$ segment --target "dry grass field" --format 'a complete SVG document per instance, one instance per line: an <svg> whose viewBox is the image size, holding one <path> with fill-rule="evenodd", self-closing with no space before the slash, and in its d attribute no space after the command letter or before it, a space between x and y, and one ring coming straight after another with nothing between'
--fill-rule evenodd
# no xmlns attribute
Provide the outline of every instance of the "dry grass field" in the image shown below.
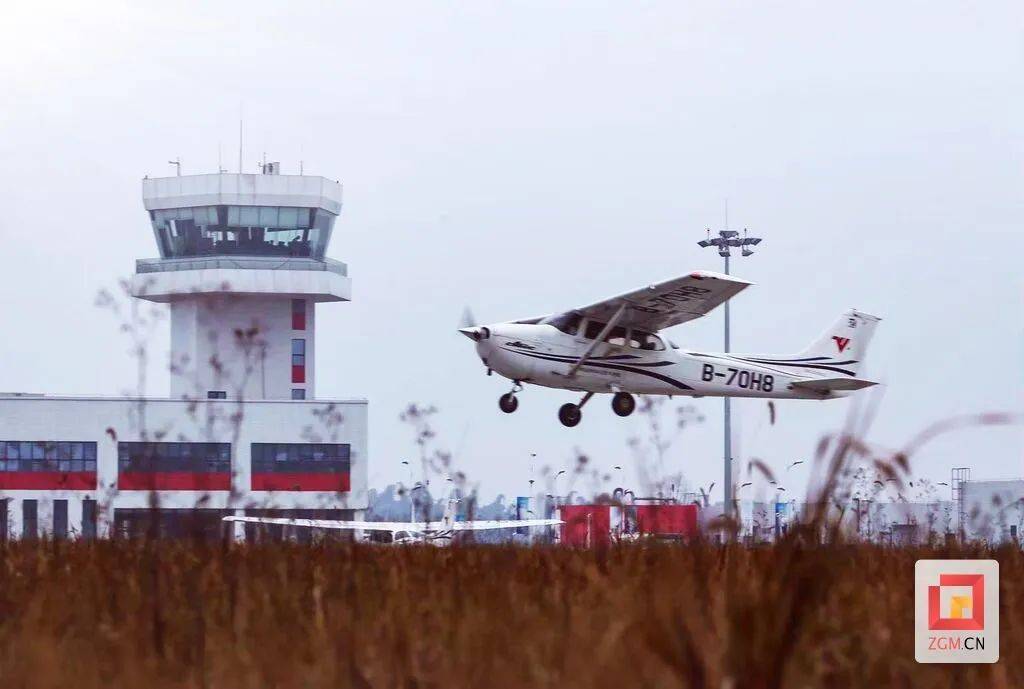
<svg viewBox="0 0 1024 689"><path fill-rule="evenodd" d="M1024 561L1020 550L896 549L866 545L814 545L794 536L780 546L617 546L602 550L474 546L385 548L337 543L244 545L143 541L13 543L0 546L0 687L130 687L660 687L1018 687L1024 685ZM991 557L1001 561L1002 660L996 665L957 666L917 665L912 657L913 563L920 557Z"/></svg>

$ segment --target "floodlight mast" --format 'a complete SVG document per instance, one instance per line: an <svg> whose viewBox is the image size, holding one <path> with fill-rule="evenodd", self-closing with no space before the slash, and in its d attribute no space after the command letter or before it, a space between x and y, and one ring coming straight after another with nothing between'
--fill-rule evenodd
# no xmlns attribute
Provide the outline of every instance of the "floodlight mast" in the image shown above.
<svg viewBox="0 0 1024 689"><path fill-rule="evenodd" d="M715 247L724 261L724 273L729 276L730 270L731 247L740 248L742 256L747 257L754 253L753 247L758 245L763 239L749 236L745 228L741 239L738 231L725 229L718 231L718 237L711 238L711 230L707 228L707 238L697 243L702 248ZM731 398L727 396L724 399L724 449L723 453L724 471L724 493L723 508L731 515L735 507L734 502L735 489L732 478L731 419ZM724 350L727 354L730 350L730 315L729 300L724 303Z"/></svg>

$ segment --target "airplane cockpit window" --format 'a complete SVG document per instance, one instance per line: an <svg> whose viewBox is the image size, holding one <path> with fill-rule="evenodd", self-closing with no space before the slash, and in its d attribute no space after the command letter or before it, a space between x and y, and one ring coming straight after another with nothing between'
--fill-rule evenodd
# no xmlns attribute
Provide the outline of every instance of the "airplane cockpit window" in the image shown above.
<svg viewBox="0 0 1024 689"><path fill-rule="evenodd" d="M626 346L626 328L617 325L616 327L612 328L608 335L606 336L605 341L610 344L618 346Z"/></svg>
<svg viewBox="0 0 1024 689"><path fill-rule="evenodd" d="M554 316L544 321L548 324L569 335L577 335L582 319L580 314L570 312Z"/></svg>
<svg viewBox="0 0 1024 689"><path fill-rule="evenodd" d="M601 332L606 327L606 323L590 320L588 320L585 331L584 337L588 339L596 339Z"/></svg>
<svg viewBox="0 0 1024 689"><path fill-rule="evenodd" d="M680 349L679 345L674 342L670 340L669 339L669 344L672 349L676 349L676 350Z"/></svg>
<svg viewBox="0 0 1024 689"><path fill-rule="evenodd" d="M631 346L648 351L663 351L665 346L661 338L656 335L639 331L633 331Z"/></svg>

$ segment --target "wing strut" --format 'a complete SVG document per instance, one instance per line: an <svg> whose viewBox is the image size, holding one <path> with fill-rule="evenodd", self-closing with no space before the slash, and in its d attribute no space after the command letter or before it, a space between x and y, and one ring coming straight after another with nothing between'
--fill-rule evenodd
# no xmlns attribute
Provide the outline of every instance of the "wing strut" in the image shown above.
<svg viewBox="0 0 1024 689"><path fill-rule="evenodd" d="M584 352L576 363L573 364L566 376L573 377L577 371L587 360L621 319L627 306L627 302L623 301L604 327Z"/></svg>

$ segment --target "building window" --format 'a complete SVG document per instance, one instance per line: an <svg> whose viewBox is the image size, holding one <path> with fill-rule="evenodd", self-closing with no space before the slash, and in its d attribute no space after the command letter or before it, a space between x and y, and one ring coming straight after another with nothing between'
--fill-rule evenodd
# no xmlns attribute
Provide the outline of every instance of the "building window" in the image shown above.
<svg viewBox="0 0 1024 689"><path fill-rule="evenodd" d="M291 313L292 319L292 329L301 331L306 329L306 301L303 299L292 299L292 309Z"/></svg>
<svg viewBox="0 0 1024 689"><path fill-rule="evenodd" d="M305 389L291 389L291 400L306 400L306 393Z"/></svg>
<svg viewBox="0 0 1024 689"><path fill-rule="evenodd" d="M9 517L8 512L10 500L0 498L0 543L7 541L9 536Z"/></svg>
<svg viewBox="0 0 1024 689"><path fill-rule="evenodd" d="M204 256L274 256L323 258L337 216L323 209L267 206L197 206L188 208L158 209L150 212L152 224L157 235L161 256L165 258Z"/></svg>
<svg viewBox="0 0 1024 689"><path fill-rule="evenodd" d="M53 500L53 538L57 540L67 538L68 532L68 500L64 499Z"/></svg>
<svg viewBox="0 0 1024 689"><path fill-rule="evenodd" d="M62 473L83 472L96 472L97 443L93 442L23 441L0 441L0 481L4 473L25 472L58 472Z"/></svg>
<svg viewBox="0 0 1024 689"><path fill-rule="evenodd" d="M151 537L176 539L187 538L215 542L221 539L225 530L225 525L222 519L233 512L227 510L203 508L116 508L113 517L113 534L119 538L147 538Z"/></svg>
<svg viewBox="0 0 1024 689"><path fill-rule="evenodd" d="M141 472L146 473L169 473L176 472L199 473L230 473L230 443L149 442L119 442L118 447L118 465L119 473Z"/></svg>
<svg viewBox="0 0 1024 689"><path fill-rule="evenodd" d="M207 396L208 399L226 399L227 397L226 391L219 391L213 390L215 391L208 391Z"/></svg>
<svg viewBox="0 0 1024 689"><path fill-rule="evenodd" d="M350 469L350 444L270 443L252 443L252 473L348 473Z"/></svg>
<svg viewBox="0 0 1024 689"><path fill-rule="evenodd" d="M22 500L22 537L28 539L33 539L37 537L38 533L38 502L34 499Z"/></svg>
<svg viewBox="0 0 1024 689"><path fill-rule="evenodd" d="M306 343L305 339L292 339L292 383L306 383L305 373L306 353L305 347Z"/></svg>
<svg viewBox="0 0 1024 689"><path fill-rule="evenodd" d="M82 538L88 540L95 539L97 535L97 504L96 500L86 498L82 503Z"/></svg>
<svg viewBox="0 0 1024 689"><path fill-rule="evenodd" d="M118 446L118 488L125 490L231 490L230 463L231 445L227 443L147 442L120 442Z"/></svg>

